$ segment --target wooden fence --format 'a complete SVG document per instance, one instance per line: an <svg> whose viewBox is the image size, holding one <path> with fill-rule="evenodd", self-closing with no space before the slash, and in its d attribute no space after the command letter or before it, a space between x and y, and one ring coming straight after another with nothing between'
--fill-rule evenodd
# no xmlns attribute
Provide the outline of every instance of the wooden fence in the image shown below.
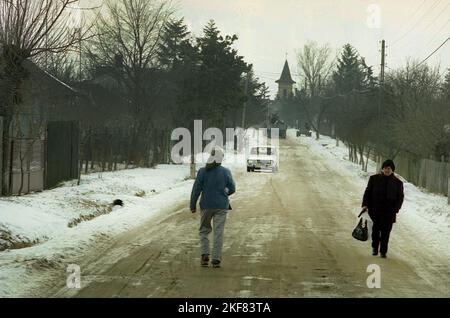
<svg viewBox="0 0 450 318"><path fill-rule="evenodd" d="M443 162L437 162L432 160L425 159L421 160L421 165L419 175L419 186L423 187L435 193L446 194L448 193L448 188L449 170L450 164Z"/></svg>
<svg viewBox="0 0 450 318"><path fill-rule="evenodd" d="M13 126L7 143L8 147L2 147L3 140L2 136L1 117L0 117L0 172L0 184L5 183L4 190L0 195L18 195L46 189L54 187L60 182L77 178L78 174L78 132L76 122L52 122L44 123L47 133L26 131L20 134L16 133L17 127ZM2 170L1 159L5 159L5 169ZM1 151L5 151L5 156L1 155ZM26 121L23 116L22 123Z"/></svg>
<svg viewBox="0 0 450 318"><path fill-rule="evenodd" d="M440 162L428 159L418 159L400 155L395 159L396 167L396 173L401 175L410 182L416 185L424 188L434 193L447 195L449 204L450 204L450 163L446 162Z"/></svg>
<svg viewBox="0 0 450 318"><path fill-rule="evenodd" d="M2 190L4 177L3 164L3 117L0 116L0 197L2 194Z"/></svg>
<svg viewBox="0 0 450 318"><path fill-rule="evenodd" d="M57 187L60 182L79 178L78 177L79 163L79 126L78 122L70 121L53 121L48 123L47 128L47 132L45 158L45 189Z"/></svg>

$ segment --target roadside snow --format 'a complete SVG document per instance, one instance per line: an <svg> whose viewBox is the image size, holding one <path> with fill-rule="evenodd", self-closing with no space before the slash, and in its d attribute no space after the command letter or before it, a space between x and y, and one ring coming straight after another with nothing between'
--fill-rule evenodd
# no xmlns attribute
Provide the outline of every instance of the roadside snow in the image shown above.
<svg viewBox="0 0 450 318"><path fill-rule="evenodd" d="M45 270L50 268L68 258L80 256L97 237L106 239L140 225L149 220L156 214L166 209L184 203L188 207L193 181L189 179L190 170L189 163L190 158L184 158L185 165L160 165L153 169L134 169L83 175L81 184L77 187L77 181L66 182L61 187L54 189L19 197L0 198L0 246L11 247L8 241L14 242L16 247L25 247L0 251L0 297L16 297L22 295L28 295L27 291L35 285L36 276L41 280L45 280ZM237 154L231 151L226 153L224 165L234 171L245 171L245 154ZM87 221L82 221L72 228L67 225L83 216L97 216ZM198 154L197 169L205 163L209 154ZM112 203L117 198L124 202L124 207L113 207Z"/></svg>
<svg viewBox="0 0 450 318"><path fill-rule="evenodd" d="M0 297L9 297L23 294L29 286L24 280L27 269L49 267L65 258L81 254L90 242L100 235L107 237L139 225L148 220L161 209L181 202L189 197L192 181L187 179L189 172L188 167L179 165L162 165L154 169L137 169L103 173L100 178L98 174L84 176L81 186L76 186L76 182L66 182L63 187L26 196L0 199L0 229L9 231L16 238L26 241L40 240L38 244L26 248L7 250L0 253ZM81 215L86 215L109 208L111 212L99 216L89 221L83 222L72 228L68 227L69 222ZM124 207L111 207L114 198L124 200Z"/></svg>
<svg viewBox="0 0 450 318"><path fill-rule="evenodd" d="M75 181L66 182L62 187L21 197L0 198L0 226L9 230L13 233L27 238L31 240L44 238L51 239L66 235L70 232L68 228L68 223L81 215L86 215L100 211L107 210L115 199L122 199L125 203L124 211L134 210L135 206L151 198L155 195L170 188L174 184L182 181L187 177L188 168L181 166L159 166L155 169L137 169L108 172L83 176L81 185L77 186Z"/></svg>

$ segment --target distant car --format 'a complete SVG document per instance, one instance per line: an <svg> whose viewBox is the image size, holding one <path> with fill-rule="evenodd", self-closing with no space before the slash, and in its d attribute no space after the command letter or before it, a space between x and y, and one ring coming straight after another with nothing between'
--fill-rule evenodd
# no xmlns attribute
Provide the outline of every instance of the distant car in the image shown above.
<svg viewBox="0 0 450 318"><path fill-rule="evenodd" d="M276 122L272 123L272 127L268 127L268 138L272 138L271 133L271 128L278 128L278 138L282 139L286 139L288 126L285 122L278 120Z"/></svg>
<svg viewBox="0 0 450 318"><path fill-rule="evenodd" d="M306 135L304 136L311 137L312 135L312 131L309 129L298 129L297 132L297 137L300 137L302 135Z"/></svg>
<svg viewBox="0 0 450 318"><path fill-rule="evenodd" d="M277 148L273 146L258 146L256 147L252 147L250 151L249 155L247 159L247 172L251 172L257 170L270 170L274 172L278 171L278 163L279 161Z"/></svg>

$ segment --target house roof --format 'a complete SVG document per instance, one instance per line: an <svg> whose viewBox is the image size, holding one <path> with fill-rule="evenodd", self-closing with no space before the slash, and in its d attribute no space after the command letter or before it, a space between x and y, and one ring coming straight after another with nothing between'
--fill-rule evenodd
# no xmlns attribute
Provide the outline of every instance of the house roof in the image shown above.
<svg viewBox="0 0 450 318"><path fill-rule="evenodd" d="M280 79L275 82L278 83L285 83L292 84L297 83L292 79L288 63L288 61L286 60L284 65L282 73Z"/></svg>
<svg viewBox="0 0 450 318"><path fill-rule="evenodd" d="M40 74L46 77L52 81L56 84L65 89L70 91L70 92L75 94L79 92L73 88L46 71L41 68L29 59L27 59L23 61L23 67L29 71L29 72L34 73Z"/></svg>

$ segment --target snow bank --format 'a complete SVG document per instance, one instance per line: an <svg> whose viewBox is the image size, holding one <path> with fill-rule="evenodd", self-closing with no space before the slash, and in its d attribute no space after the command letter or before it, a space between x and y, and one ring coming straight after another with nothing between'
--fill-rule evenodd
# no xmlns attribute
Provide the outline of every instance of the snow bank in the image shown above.
<svg viewBox="0 0 450 318"><path fill-rule="evenodd" d="M188 168L180 166L159 166L155 169L140 169L126 170L83 176L80 186L74 181L66 182L62 187L21 197L0 198L0 227L29 240L39 239L40 241L54 238L66 233L69 222L81 216L99 212L110 207L115 198L125 200L125 206L137 204L141 200L165 190L175 183L182 181L188 176ZM143 198L137 196L143 194Z"/></svg>
<svg viewBox="0 0 450 318"><path fill-rule="evenodd" d="M0 199L0 229L12 236L17 247L27 248L7 250L0 253L0 297L20 295L28 288L24 280L25 275L30 273L29 269L38 268L42 272L42 266L46 267L65 258L82 254L88 245L99 235L112 236L143 223L148 220L161 209L188 200L193 180L187 180L189 173L189 167L182 165L161 165L154 169L135 169L84 176L80 186L76 186L76 182L66 182L62 187L26 196ZM70 222L81 215L87 215L109 208L111 212L79 224L72 228L67 227ZM124 207L112 207L111 203L116 199L123 199ZM26 247L30 241L38 244Z"/></svg>
<svg viewBox="0 0 450 318"><path fill-rule="evenodd" d="M189 177L190 172L189 157L185 164L175 165L160 165L153 169L134 169L90 174L82 177L82 183L77 187L77 181L65 182L61 187L20 197L0 198L0 246L18 248L0 251L0 297L14 297L18 295L27 295L27 290L34 286L36 276L32 276L38 268L40 280L46 280L42 270L65 259L82 255L90 243L100 236L106 239L137 226L151 219L156 213L176 205L184 204L187 209L193 182ZM245 155L230 151L226 154L224 165L235 171L245 171ZM88 221L83 221L73 227L67 226L74 220L93 215L100 215ZM113 207L111 202L120 198L124 203L124 207ZM198 155L207 159L208 153ZM197 169L204 164L200 160Z"/></svg>

